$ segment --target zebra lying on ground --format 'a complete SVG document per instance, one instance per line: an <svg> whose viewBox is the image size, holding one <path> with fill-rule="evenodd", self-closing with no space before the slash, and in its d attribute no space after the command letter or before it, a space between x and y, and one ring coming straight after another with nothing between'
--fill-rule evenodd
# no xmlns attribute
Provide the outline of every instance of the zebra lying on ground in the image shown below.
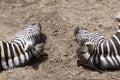
<svg viewBox="0 0 120 80"><path fill-rule="evenodd" d="M118 23L118 30L115 35L112 36L109 40L105 40L104 38L105 37L100 34L95 32L91 32L84 28L78 28L78 26L75 30L75 35L77 40L80 45L80 48L78 50L78 55L79 61L78 59L78 64L82 64L81 63L89 65L94 67L95 68L99 68L105 70L109 70L120 69L120 20L119 16L120 18L119 14L120 15L119 13L117 17Z"/></svg>
<svg viewBox="0 0 120 80"><path fill-rule="evenodd" d="M19 66L28 62L29 62L29 60L33 57L38 57L43 53L41 53L43 49L44 44L39 42L40 41L41 29L41 25L37 22L33 22L35 23L32 23L27 27L19 32L15 35L15 39L12 41L0 41L0 68L1 70L6 69L12 68L18 66Z"/></svg>

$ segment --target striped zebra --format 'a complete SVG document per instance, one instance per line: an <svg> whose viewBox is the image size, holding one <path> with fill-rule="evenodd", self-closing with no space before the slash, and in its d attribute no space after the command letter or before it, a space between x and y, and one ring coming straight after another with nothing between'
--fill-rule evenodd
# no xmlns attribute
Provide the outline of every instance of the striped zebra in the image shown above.
<svg viewBox="0 0 120 80"><path fill-rule="evenodd" d="M44 44L43 43L39 43L41 31L41 27L40 23L36 22L33 22L24 29L20 31L17 34L16 32L15 39L12 41L0 41L0 69L2 70L11 68L25 64L33 57L39 57L41 54L41 52L43 49Z"/></svg>
<svg viewBox="0 0 120 80"><path fill-rule="evenodd" d="M87 64L94 67L95 68L106 70L111 70L120 69L120 13L116 18L118 21L118 29L116 33L116 34L113 35L110 39L106 40L103 38L105 37L100 34L101 33L91 32L84 28L77 27L75 30L75 36L77 40L80 45L80 48L78 50L78 64L84 63L82 64Z"/></svg>

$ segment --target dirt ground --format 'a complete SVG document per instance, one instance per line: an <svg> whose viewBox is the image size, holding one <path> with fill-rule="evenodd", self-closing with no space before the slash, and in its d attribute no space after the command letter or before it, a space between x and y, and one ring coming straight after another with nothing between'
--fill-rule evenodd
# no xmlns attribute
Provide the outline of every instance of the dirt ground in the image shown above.
<svg viewBox="0 0 120 80"><path fill-rule="evenodd" d="M93 31L99 32L104 35L106 39L107 39L115 33L117 28L116 22L114 17L116 13L120 11L120 1L118 0L0 0L0 40L12 40L14 37L15 33L27 26L27 25L33 21L38 21L41 23L42 27L42 31L47 37L44 53L48 53L48 59L42 62L39 61L32 65L7 70L0 73L0 80L120 80L120 71L115 71L105 72L101 74L96 71L86 69L81 66L77 68L77 56L76 51L79 46L76 41L74 35L74 29L78 26L82 26L87 28L88 30ZM37 67L36 69L34 66L35 64Z"/></svg>

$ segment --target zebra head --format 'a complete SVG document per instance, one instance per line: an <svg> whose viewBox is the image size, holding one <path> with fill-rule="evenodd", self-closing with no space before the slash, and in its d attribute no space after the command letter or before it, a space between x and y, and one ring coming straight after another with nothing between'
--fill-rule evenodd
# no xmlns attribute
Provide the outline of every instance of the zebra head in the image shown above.
<svg viewBox="0 0 120 80"><path fill-rule="evenodd" d="M93 42L90 40L91 32L90 32L85 28L77 27L74 32L75 36L77 40L80 45L80 49L81 53L85 53L92 54L94 50L95 47Z"/></svg>
<svg viewBox="0 0 120 80"><path fill-rule="evenodd" d="M36 53L41 51L42 46L41 45L42 44L38 45L36 45L40 42L37 40L40 40L41 26L39 22L32 22L34 23L30 23L27 27L20 31L16 34L16 39L15 40L21 39L24 43L22 44L25 44L24 50L27 51L28 50L32 50L30 49L35 48L36 52ZM40 50L39 47L39 45L40 46ZM37 50L36 51L36 49L37 49Z"/></svg>

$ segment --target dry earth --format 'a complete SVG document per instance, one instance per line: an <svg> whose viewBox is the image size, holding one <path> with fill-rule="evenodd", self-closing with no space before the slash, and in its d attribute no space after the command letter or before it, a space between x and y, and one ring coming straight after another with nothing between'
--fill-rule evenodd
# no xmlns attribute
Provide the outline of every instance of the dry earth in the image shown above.
<svg viewBox="0 0 120 80"><path fill-rule="evenodd" d="M48 54L49 55L47 60L42 62L38 61L34 65L38 66L35 68L31 65L23 67L16 68L4 71L0 73L0 80L120 80L120 71L115 71L105 72L101 74L96 71L89 70L82 67L77 67L77 58L76 51L79 46L76 41L74 35L74 30L77 26L81 26L85 27L90 30L93 31L99 32L104 35L106 39L107 39L115 33L117 28L116 23L114 16L116 13L120 11L120 1L118 0L0 0L0 40L9 40L13 39L16 32L22 29L26 26L33 21L38 21L41 23L42 27L42 31L47 37L47 39L44 52Z"/></svg>

